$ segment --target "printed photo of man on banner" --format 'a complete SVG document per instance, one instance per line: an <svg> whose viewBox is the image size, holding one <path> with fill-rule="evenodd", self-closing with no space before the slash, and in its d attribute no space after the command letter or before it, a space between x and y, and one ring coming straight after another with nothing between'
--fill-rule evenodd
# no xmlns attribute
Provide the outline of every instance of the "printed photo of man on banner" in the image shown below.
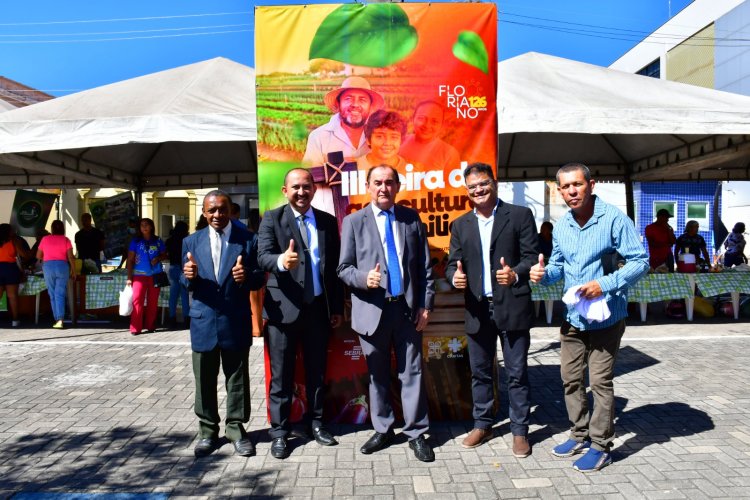
<svg viewBox="0 0 750 500"><path fill-rule="evenodd" d="M319 188L312 205L335 215L340 223L344 216L366 205L365 176L371 165L390 164L400 172L402 188L397 201L418 211L427 227L432 254L438 264L448 252L450 221L470 208L463 184L462 165L476 161L496 165L497 132L496 101L497 69L497 17L495 4L363 4L260 7L256 8L256 63L260 212L284 203L279 187L287 169L302 165L310 169Z"/></svg>

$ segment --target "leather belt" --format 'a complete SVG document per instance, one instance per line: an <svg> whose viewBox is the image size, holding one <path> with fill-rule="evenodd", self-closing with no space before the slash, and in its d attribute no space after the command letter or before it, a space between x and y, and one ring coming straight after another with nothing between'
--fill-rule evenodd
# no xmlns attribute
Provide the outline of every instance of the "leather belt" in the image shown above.
<svg viewBox="0 0 750 500"><path fill-rule="evenodd" d="M398 295L400 296L395 296L385 297L385 302L388 303L392 303L397 302L402 299L403 299L404 296L402 295Z"/></svg>

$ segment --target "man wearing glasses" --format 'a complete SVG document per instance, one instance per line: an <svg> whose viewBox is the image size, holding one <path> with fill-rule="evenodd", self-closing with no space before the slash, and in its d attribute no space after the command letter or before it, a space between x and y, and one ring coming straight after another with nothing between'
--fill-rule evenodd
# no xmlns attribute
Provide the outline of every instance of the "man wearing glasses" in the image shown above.
<svg viewBox="0 0 750 500"><path fill-rule="evenodd" d="M466 448L474 448L493 438L494 411L493 370L499 335L508 379L510 429L513 436L512 450L515 457L524 458L531 454L531 447L527 438L530 412L530 389L527 366L527 359L530 342L530 329L533 319L529 271L535 263L539 251L535 221L530 209L509 204L498 199L496 180L491 166L483 163L472 163L464 171L464 178L469 197L476 208L455 220L451 230L450 249L446 277L455 288L465 290L465 323L472 376L472 388L474 427L461 444Z"/></svg>

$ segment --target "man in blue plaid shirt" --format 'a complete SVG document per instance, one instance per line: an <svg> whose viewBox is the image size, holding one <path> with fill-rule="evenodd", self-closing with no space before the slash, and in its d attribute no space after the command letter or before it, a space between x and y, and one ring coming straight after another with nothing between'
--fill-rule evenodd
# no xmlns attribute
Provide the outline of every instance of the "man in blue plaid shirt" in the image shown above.
<svg viewBox="0 0 750 500"><path fill-rule="evenodd" d="M578 298L591 301L603 297L612 315L600 322L592 321L581 315L574 305L568 305L567 317L561 328L561 368L566 406L572 426L569 440L555 447L552 454L562 458L585 452L574 464L574 468L582 472L594 472L611 463L610 450L614 436L614 364L624 330L627 313L627 292L649 269L647 255L632 221L619 209L606 203L592 193L595 183L586 165L574 163L561 167L557 174L558 190L571 210L559 220L553 233L553 249L548 265L544 267L543 256L539 255L539 263L531 268L530 277L532 281L546 285L564 278L566 290L579 285ZM584 376L588 365L590 386L594 397L594 407L590 416ZM617 269L618 257L624 259L625 265Z"/></svg>

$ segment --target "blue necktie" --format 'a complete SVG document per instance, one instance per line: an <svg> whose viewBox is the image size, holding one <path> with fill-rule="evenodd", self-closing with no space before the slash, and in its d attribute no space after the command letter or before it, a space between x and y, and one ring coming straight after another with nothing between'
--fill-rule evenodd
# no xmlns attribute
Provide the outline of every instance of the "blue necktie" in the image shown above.
<svg viewBox="0 0 750 500"><path fill-rule="evenodd" d="M386 216L385 235L387 254L387 264L389 280L389 291L391 296L395 297L401 295L402 291L400 266L392 226L392 219L393 215L389 210L380 212Z"/></svg>

